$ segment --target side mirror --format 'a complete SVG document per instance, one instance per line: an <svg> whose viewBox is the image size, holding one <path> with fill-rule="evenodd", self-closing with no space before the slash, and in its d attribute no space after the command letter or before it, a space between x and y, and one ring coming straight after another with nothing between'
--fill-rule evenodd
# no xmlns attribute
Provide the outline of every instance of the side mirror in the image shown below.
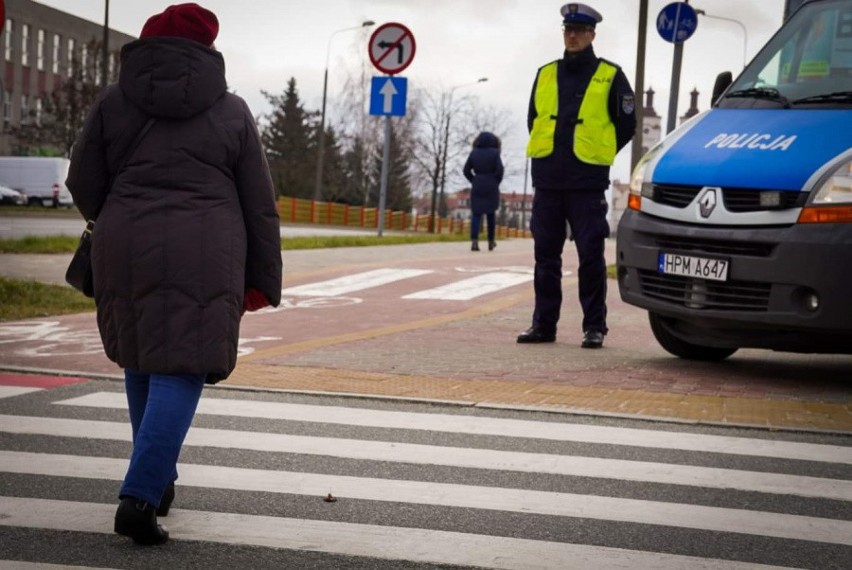
<svg viewBox="0 0 852 570"><path fill-rule="evenodd" d="M711 105L715 105L717 101L724 92L731 84L733 79L731 72L725 71L718 75L715 81L712 93Z"/></svg>

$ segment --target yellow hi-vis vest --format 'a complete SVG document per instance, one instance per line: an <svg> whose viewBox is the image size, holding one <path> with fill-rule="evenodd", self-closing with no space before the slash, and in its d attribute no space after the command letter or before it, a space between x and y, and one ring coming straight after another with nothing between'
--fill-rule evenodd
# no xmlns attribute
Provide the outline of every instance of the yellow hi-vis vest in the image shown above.
<svg viewBox="0 0 852 570"><path fill-rule="evenodd" d="M615 127L609 116L608 107L610 89L617 69L614 65L601 61L587 88L582 101L574 131L574 141L573 150L578 159L588 164L603 165L612 165L617 151ZM527 147L527 156L533 158L542 158L551 155L553 151L559 97L558 93L557 72L559 61L554 61L539 69L534 97L536 113Z"/></svg>

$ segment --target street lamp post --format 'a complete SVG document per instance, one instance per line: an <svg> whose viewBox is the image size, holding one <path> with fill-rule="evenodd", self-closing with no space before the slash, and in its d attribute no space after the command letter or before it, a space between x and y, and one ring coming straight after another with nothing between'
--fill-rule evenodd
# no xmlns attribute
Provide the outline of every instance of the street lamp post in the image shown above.
<svg viewBox="0 0 852 570"><path fill-rule="evenodd" d="M102 60L101 65L101 69L102 85L105 86L109 83L108 73L109 67L109 0L105 0L105 10L103 30Z"/></svg>
<svg viewBox="0 0 852 570"><path fill-rule="evenodd" d="M328 73L331 43L335 35L341 32L355 30L374 25L375 21L367 20L360 25L341 29L334 31L330 36L328 41L324 74L321 116L318 135L318 150L316 172L314 195L314 200L319 201L322 196L322 182L324 155L324 133L326 109L327 93Z"/></svg>
<svg viewBox="0 0 852 570"><path fill-rule="evenodd" d="M747 61L747 30L745 25L741 21L731 18L712 15L707 13L702 9L695 9L696 14L715 19L722 20L734 23L740 26L743 32L744 39L743 52L743 68L745 68Z"/></svg>
<svg viewBox="0 0 852 570"><path fill-rule="evenodd" d="M446 176L446 171L448 156L448 147L449 141L450 123L452 112L452 100L454 91L460 88L467 87L488 81L488 77L480 77L477 81L455 86L449 89L446 110L446 117L442 155L440 191L436 207L436 197L434 191L432 202L432 232L436 231L434 223L436 211L440 209L444 199Z"/></svg>

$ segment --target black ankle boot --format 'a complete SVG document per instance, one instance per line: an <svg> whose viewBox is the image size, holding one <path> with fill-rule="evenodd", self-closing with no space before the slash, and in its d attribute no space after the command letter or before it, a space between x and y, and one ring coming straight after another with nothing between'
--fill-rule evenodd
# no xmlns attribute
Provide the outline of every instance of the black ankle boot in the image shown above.
<svg viewBox="0 0 852 570"><path fill-rule="evenodd" d="M496 241L489 241L488 249L491 251L495 248L497 247L497 245Z"/></svg>
<svg viewBox="0 0 852 570"><path fill-rule="evenodd" d="M114 531L119 534L130 537L136 543L142 545L156 545L165 543L169 537L168 531L157 523L156 509L148 503L134 497L123 497L116 513Z"/></svg>
<svg viewBox="0 0 852 570"><path fill-rule="evenodd" d="M478 241L472 241L471 251L480 251Z"/></svg>
<svg viewBox="0 0 852 570"><path fill-rule="evenodd" d="M160 504L156 511L156 515L159 517L164 517L168 515L172 503L175 497L175 486L174 482L171 482L164 491Z"/></svg>

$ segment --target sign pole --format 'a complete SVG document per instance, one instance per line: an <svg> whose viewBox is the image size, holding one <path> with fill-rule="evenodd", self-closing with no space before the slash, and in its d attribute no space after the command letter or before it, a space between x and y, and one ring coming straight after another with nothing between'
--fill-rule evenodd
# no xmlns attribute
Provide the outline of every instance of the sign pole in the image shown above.
<svg viewBox="0 0 852 570"><path fill-rule="evenodd" d="M674 49L673 62L671 82L666 134L668 134L676 127L676 119L679 94L679 85L682 63L683 43L674 43Z"/></svg>
<svg viewBox="0 0 852 570"><path fill-rule="evenodd" d="M674 2L665 6L658 15L656 23L658 32L664 40L674 44L673 64L669 99L666 134L670 133L675 128L677 119L677 106L679 95L679 84L682 64L683 44L695 31L697 27L697 13L686 1Z"/></svg>
<svg viewBox="0 0 852 570"><path fill-rule="evenodd" d="M385 116L379 203L377 213L377 235L381 238L383 234L390 161L390 148L392 132L391 116L404 116L407 92L407 79L400 77L392 77L409 66L416 50L416 44L412 32L400 23L387 23L380 26L372 35L369 41L368 53L371 61L378 70L386 73L390 77L374 77L371 82L370 115Z"/></svg>
<svg viewBox="0 0 852 570"><path fill-rule="evenodd" d="M384 213L386 201L390 155L390 144L392 132L391 117L385 115L384 136L382 166L381 172L380 195L379 200L377 232L378 237L382 237L383 233L384 219Z"/></svg>

